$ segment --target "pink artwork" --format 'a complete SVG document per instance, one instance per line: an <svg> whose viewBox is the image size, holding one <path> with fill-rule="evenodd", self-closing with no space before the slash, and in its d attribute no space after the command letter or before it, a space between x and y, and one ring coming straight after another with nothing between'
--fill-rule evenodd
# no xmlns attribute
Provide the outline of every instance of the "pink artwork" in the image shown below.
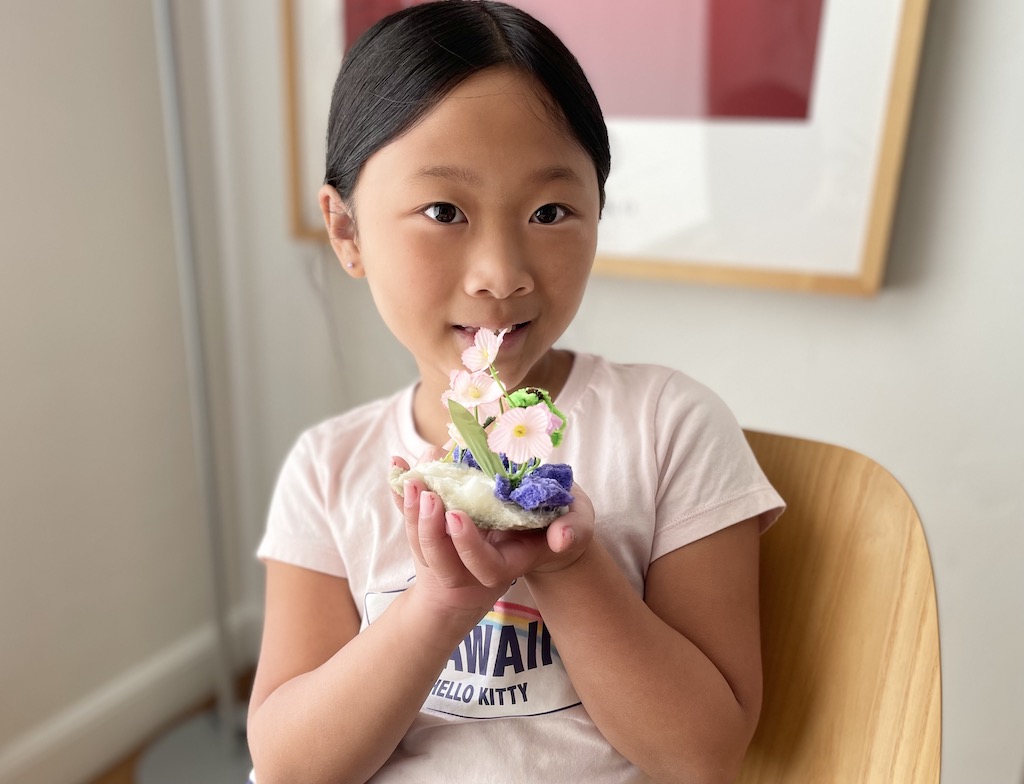
<svg viewBox="0 0 1024 784"><path fill-rule="evenodd" d="M343 50L347 51L360 35L381 18L413 5L420 4L424 0L342 0L344 25Z"/></svg>
<svg viewBox="0 0 1024 784"><path fill-rule="evenodd" d="M824 0L635 0L631 4L615 0L515 0L514 4L531 13L554 30L579 59L608 117L662 118L808 119L812 106L814 74ZM380 17L424 0L348 0L343 3L346 48Z"/></svg>

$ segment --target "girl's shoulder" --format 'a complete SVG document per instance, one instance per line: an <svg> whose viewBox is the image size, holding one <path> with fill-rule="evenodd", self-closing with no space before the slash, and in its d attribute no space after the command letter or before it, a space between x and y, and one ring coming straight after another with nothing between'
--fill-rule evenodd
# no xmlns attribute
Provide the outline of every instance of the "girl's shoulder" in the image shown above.
<svg viewBox="0 0 1024 784"><path fill-rule="evenodd" d="M595 355L580 355L587 380L572 391L573 398L571 406L583 417L601 416L619 417L636 422L652 421L671 422L710 420L732 427L735 421L731 411L719 395L709 387L681 370L660 364L615 362Z"/></svg>
<svg viewBox="0 0 1024 784"><path fill-rule="evenodd" d="M389 396L362 403L342 413L329 417L306 429L299 437L296 449L302 450L315 462L335 463L350 456L354 457L365 454L369 448L379 448L394 441L401 412L407 408L411 398L412 388L406 388Z"/></svg>
<svg viewBox="0 0 1024 784"><path fill-rule="evenodd" d="M704 384L681 370L664 365L652 363L628 363L612 361L596 355L578 354L578 359L582 364L586 375L585 384L581 384L581 389L588 389L605 398L627 398L635 400L640 397L659 396L666 394L694 399L717 398L716 393Z"/></svg>

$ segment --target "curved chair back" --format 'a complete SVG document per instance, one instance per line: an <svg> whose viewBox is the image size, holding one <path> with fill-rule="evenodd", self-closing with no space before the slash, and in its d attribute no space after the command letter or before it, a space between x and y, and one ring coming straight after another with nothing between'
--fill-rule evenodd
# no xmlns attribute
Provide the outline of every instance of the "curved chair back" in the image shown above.
<svg viewBox="0 0 1024 784"><path fill-rule="evenodd" d="M927 784L940 781L941 695L938 627L932 567L920 520L910 498L890 473L869 458L838 446L747 430L748 440L769 479L787 502L787 512L762 538L761 583L764 695L761 720L738 780L744 784L824 782Z"/></svg>

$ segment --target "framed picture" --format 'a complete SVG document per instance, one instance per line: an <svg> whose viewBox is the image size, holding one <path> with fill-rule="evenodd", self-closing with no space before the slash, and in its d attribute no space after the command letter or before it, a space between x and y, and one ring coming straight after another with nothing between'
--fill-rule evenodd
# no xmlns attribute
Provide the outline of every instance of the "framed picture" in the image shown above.
<svg viewBox="0 0 1024 784"><path fill-rule="evenodd" d="M928 0L606 0L512 0L552 28L578 57L606 111L613 156L607 203L600 225L596 273L853 294L874 294L882 283L927 9ZM345 48L379 17L423 0L282 0L292 220L295 236L326 241L315 195L323 176L324 141L331 91Z"/></svg>

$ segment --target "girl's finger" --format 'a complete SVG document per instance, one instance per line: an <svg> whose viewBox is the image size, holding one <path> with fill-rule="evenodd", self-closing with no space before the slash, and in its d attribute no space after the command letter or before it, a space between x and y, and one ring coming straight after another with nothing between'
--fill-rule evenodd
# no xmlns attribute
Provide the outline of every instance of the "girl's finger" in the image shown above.
<svg viewBox="0 0 1024 784"><path fill-rule="evenodd" d="M422 555L423 562L433 573L434 577L442 586L453 587L464 584L467 576L466 569L447 533L445 511L439 497L431 492L425 491L420 494L417 525L419 550Z"/></svg>
<svg viewBox="0 0 1024 784"><path fill-rule="evenodd" d="M559 554L571 549L576 540L575 532L570 522L565 519L566 515L549 525L546 531L546 538L549 549L554 553Z"/></svg>
<svg viewBox="0 0 1024 784"><path fill-rule="evenodd" d="M391 456L391 469L399 468L402 471L408 471L410 467L406 460L398 456ZM396 492L392 491L393 500L400 513L404 511L403 497Z"/></svg>
<svg viewBox="0 0 1024 784"><path fill-rule="evenodd" d="M520 576L525 563L519 564L524 558L525 550L517 545L517 541L513 539L503 542L500 550L485 539L467 515L461 511L449 512L447 518L449 535L461 562L477 581L490 588L507 587L510 581Z"/></svg>
<svg viewBox="0 0 1024 784"><path fill-rule="evenodd" d="M593 536L595 514L592 502L579 486L574 483L571 491L575 499L568 512L550 525L547 531L547 542L550 549L555 553L563 553L573 548L574 545L586 545Z"/></svg>
<svg viewBox="0 0 1024 784"><path fill-rule="evenodd" d="M420 480L409 480L404 483L403 495L396 499L401 505L401 510L403 514L407 539L416 561L422 565L427 566L426 561L420 547L419 518L420 495L425 488Z"/></svg>

